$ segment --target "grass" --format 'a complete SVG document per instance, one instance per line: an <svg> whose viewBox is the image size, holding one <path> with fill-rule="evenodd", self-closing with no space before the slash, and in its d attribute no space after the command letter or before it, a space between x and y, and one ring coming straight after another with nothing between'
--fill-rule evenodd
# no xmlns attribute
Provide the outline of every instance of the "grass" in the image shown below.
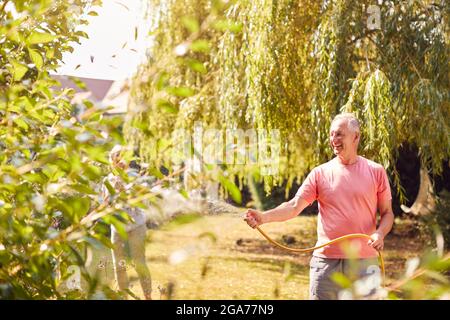
<svg viewBox="0 0 450 320"><path fill-rule="evenodd" d="M308 299L310 254L302 254L290 253L275 247L269 243L255 230L248 227L238 214L222 214L224 215L205 216L186 224L181 225L169 224L159 229L148 231L146 254L153 281L153 299L160 299L160 288L169 288L170 299L218 299L222 300L237 299ZM386 239L384 254L386 265L387 284L402 277L405 267L405 262L410 258L418 256L424 251L425 247L423 243L407 220L397 220L395 226ZM292 236L296 241L288 246L304 248L315 245L317 216L301 216L283 223L274 223L263 226L264 231L277 241L283 242L283 236ZM134 269L130 268L130 289L139 297L143 296ZM115 286L112 275L112 268L106 268L102 271L108 275L107 280L114 289ZM104 258L109 254L102 253Z"/></svg>
<svg viewBox="0 0 450 320"><path fill-rule="evenodd" d="M204 217L198 221L179 227L160 230L152 230L150 234L151 240L148 247L149 264L155 284L165 286L171 282L174 287L172 299L305 299L308 295L308 257L290 254L273 247L256 231L248 227L239 217L229 215ZM315 218L309 217L301 219L296 219L286 225L278 224L267 225L264 229L274 237L279 238L285 233L296 232L303 221L305 230L311 230L308 226L314 223ZM170 259L175 253L183 251L187 253L185 260L178 262ZM215 237L215 241L201 236L204 232L211 232ZM308 246L313 242L307 240ZM311 238L312 234L306 238Z"/></svg>

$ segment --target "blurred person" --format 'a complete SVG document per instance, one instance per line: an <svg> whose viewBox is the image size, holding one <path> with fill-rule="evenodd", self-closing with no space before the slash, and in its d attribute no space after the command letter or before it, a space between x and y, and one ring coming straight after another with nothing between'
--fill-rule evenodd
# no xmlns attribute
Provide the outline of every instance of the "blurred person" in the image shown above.
<svg viewBox="0 0 450 320"><path fill-rule="evenodd" d="M132 221L125 224L125 230L127 235L127 239L122 238L115 227L111 224L111 240L114 247L112 253L113 263L115 278L121 291L127 291L129 288L129 281L127 273L127 269L130 265L134 267L137 273L145 299L151 300L152 285L150 272L147 266L145 256L146 228L146 214L139 208L126 206L125 210L132 219ZM126 163L121 157L123 150L123 146L117 145L111 150L109 157L112 168L119 168L125 171L130 175L137 175L136 172L139 168L135 162ZM126 189L125 183L120 176L110 173L106 178L115 191L118 193ZM103 183L102 190L103 200L110 204L113 202L113 198ZM130 169L130 165L135 168Z"/></svg>

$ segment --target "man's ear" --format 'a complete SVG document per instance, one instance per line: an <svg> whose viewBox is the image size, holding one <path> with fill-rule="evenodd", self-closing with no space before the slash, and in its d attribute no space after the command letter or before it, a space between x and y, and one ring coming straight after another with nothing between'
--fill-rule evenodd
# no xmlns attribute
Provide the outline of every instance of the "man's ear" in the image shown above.
<svg viewBox="0 0 450 320"><path fill-rule="evenodd" d="M356 132L355 135L354 141L359 141L360 137L360 132Z"/></svg>

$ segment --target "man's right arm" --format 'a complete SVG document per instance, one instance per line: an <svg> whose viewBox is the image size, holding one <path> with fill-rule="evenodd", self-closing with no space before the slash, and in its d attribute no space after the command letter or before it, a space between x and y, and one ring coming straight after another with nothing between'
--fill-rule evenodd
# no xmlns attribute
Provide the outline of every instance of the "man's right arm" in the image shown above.
<svg viewBox="0 0 450 320"><path fill-rule="evenodd" d="M285 202L273 209L262 212L256 211L258 210L248 209L245 219L250 226L254 228L262 224L272 222L280 222L288 220L293 218L300 214L309 204L308 202L301 197L297 196L287 202Z"/></svg>
<svg viewBox="0 0 450 320"><path fill-rule="evenodd" d="M256 210L250 209L247 211L245 221L246 219L248 225L254 228L264 223L285 221L293 218L299 214L311 203L317 199L317 184L319 171L315 167L308 175L297 192L295 197L289 201L283 203L279 206L273 209L264 212L260 212Z"/></svg>
<svg viewBox="0 0 450 320"><path fill-rule="evenodd" d="M289 201L283 203L279 206L273 209L263 212L262 217L262 223L276 222L280 222L288 220L293 218L300 214L308 205L308 202L301 197L297 196Z"/></svg>

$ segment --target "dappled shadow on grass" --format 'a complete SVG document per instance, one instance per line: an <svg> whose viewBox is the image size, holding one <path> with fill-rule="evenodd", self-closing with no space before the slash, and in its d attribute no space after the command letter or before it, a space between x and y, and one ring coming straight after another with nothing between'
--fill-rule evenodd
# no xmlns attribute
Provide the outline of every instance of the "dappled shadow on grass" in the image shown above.
<svg viewBox="0 0 450 320"><path fill-rule="evenodd" d="M146 258L147 263L168 263L168 256L166 255L147 255L147 260Z"/></svg>
<svg viewBox="0 0 450 320"><path fill-rule="evenodd" d="M383 254L385 262L386 276L389 279L396 279L401 278L404 274L407 260L414 257L419 257L423 255L426 246L425 244L418 234L410 229L404 229L396 228L385 238L385 242Z"/></svg>
<svg viewBox="0 0 450 320"><path fill-rule="evenodd" d="M399 234L389 234L385 239L385 250L390 250L395 251L399 256L403 256L406 252L418 255L422 254L425 247L425 244L421 240L416 237L411 236L407 236Z"/></svg>
<svg viewBox="0 0 450 320"><path fill-rule="evenodd" d="M309 272L309 264L305 264L300 262L295 262L278 259L274 259L270 257L240 257L218 256L211 256L211 259L218 261L231 262L239 262L247 264L255 265L255 267L261 268L266 271L274 272L276 273L283 274L285 268L288 263L290 266L290 273L294 276L300 276L307 277Z"/></svg>
<svg viewBox="0 0 450 320"><path fill-rule="evenodd" d="M264 239L260 240L259 239L243 238L239 238L235 243L232 249L241 253L246 254L267 254L277 256L284 257L288 256L301 259L309 258L312 253L297 253L288 251L275 246ZM287 244L278 239L274 240L278 242L291 248L305 248L310 247L315 244L310 242L302 242L296 241L291 244Z"/></svg>
<svg viewBox="0 0 450 320"><path fill-rule="evenodd" d="M392 258L386 259L385 257L385 265L386 275L387 279L397 279L401 277L403 275L406 261L408 259L402 258Z"/></svg>

